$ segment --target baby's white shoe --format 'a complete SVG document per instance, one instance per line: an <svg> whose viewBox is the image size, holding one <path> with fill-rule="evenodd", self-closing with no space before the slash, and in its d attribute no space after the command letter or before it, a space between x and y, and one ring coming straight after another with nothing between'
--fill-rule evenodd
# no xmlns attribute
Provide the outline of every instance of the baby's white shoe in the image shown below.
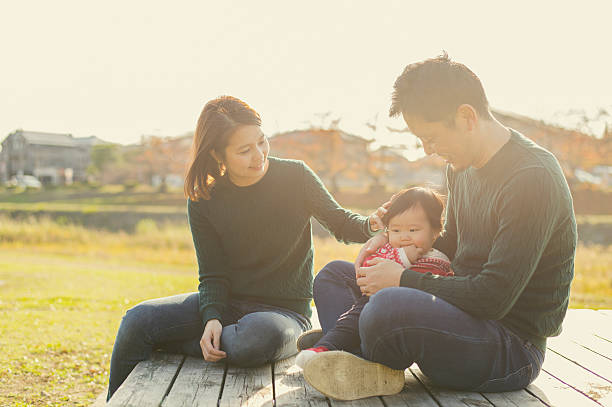
<svg viewBox="0 0 612 407"><path fill-rule="evenodd" d="M295 363L303 369L306 364L315 356L319 353L329 351L326 347L321 346L314 348L310 348L303 350L297 355Z"/></svg>

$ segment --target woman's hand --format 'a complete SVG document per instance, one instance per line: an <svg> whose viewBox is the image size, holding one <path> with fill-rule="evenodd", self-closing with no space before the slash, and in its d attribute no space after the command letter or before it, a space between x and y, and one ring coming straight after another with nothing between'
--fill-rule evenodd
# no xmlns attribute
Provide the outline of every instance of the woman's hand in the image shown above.
<svg viewBox="0 0 612 407"><path fill-rule="evenodd" d="M383 216L385 215L387 211L389 206L391 205L391 201L387 201L378 208L368 218L371 231L376 231L384 229L384 225L382 221Z"/></svg>
<svg viewBox="0 0 612 407"><path fill-rule="evenodd" d="M355 261L355 268L356 276L359 277L360 275L360 269L362 264L366 257L372 254L381 247L387 243L387 238L385 234L379 233L373 237L368 240L362 247Z"/></svg>
<svg viewBox="0 0 612 407"><path fill-rule="evenodd" d="M205 360L211 362L216 362L226 357L226 353L220 350L220 342L222 330L222 326L220 321L216 319L212 319L207 322L202 336L200 342L202 353Z"/></svg>
<svg viewBox="0 0 612 407"><path fill-rule="evenodd" d="M368 296L371 296L383 288L399 286L403 271L403 267L397 263L388 259L374 258L367 263L371 266L361 268L360 275L357 279L357 283L362 293Z"/></svg>

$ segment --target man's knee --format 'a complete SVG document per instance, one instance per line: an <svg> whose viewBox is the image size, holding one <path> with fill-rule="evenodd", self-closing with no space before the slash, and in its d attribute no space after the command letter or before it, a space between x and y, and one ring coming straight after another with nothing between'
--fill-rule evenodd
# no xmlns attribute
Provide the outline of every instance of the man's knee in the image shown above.
<svg viewBox="0 0 612 407"><path fill-rule="evenodd" d="M378 338L397 328L410 326L422 322L420 315L422 311L424 296L429 298L432 296L417 289L402 287L389 287L381 290L371 297L368 303L364 308L359 319L359 330L362 342L372 344L374 338Z"/></svg>
<svg viewBox="0 0 612 407"><path fill-rule="evenodd" d="M379 323L386 323L396 314L400 301L402 304L402 312L410 312L410 307L405 307L406 302L410 302L410 298L415 290L399 287L389 287L381 290L369 298L368 304L366 304L360 318L360 325L371 325Z"/></svg>
<svg viewBox="0 0 612 407"><path fill-rule="evenodd" d="M340 260L336 260L326 264L319 272L315 277L314 282L314 289L316 292L316 287L326 280L342 281L348 276L354 275L354 269L352 263Z"/></svg>

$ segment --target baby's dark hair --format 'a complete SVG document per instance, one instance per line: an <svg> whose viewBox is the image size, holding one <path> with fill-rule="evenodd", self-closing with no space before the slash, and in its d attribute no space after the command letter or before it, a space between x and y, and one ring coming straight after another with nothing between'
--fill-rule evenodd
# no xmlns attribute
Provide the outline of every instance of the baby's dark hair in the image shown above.
<svg viewBox="0 0 612 407"><path fill-rule="evenodd" d="M391 219L416 205L420 205L426 213L430 225L435 229L442 230L442 212L444 208L444 203L441 195L432 189L423 187L413 187L399 192L391 198L391 204L382 219L383 224L387 227Z"/></svg>

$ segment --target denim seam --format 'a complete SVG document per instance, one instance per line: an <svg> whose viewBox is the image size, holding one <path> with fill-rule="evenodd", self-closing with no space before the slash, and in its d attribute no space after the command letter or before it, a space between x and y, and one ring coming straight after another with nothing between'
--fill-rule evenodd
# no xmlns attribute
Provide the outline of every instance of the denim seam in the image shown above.
<svg viewBox="0 0 612 407"><path fill-rule="evenodd" d="M379 338L374 344L370 353L369 351L370 356L375 354L380 344L385 340L395 335L409 331L416 330L424 330L439 333L469 341L473 343L482 343L480 344L489 343L499 345L499 342L492 342L484 340L480 340L448 332L427 327L404 327L394 329L384 336ZM531 363L526 365L509 374L502 378L490 379L476 387L475 391L478 391L485 386L506 380L510 377L521 373L526 369L532 368L532 376L533 374L533 367ZM531 377L529 379L531 382Z"/></svg>
<svg viewBox="0 0 612 407"><path fill-rule="evenodd" d="M541 364L540 359L544 360L544 354L530 341L523 338L519 335L510 329L502 325L504 330L508 332L510 336L513 336L522 346L531 362L532 366L535 364L540 369L543 363L543 361ZM540 354L541 358L536 355L535 353Z"/></svg>
<svg viewBox="0 0 612 407"><path fill-rule="evenodd" d="M510 373L502 378L498 378L486 380L485 382L481 384L477 387L475 389L477 392L489 385L500 382L503 382L507 380L511 377L517 375L521 373L525 370L531 368L533 373L533 369L531 363L527 364L529 365L526 365L511 373ZM531 377L530 376L529 381L531 381Z"/></svg>
<svg viewBox="0 0 612 407"><path fill-rule="evenodd" d="M455 334L451 332L444 331L427 327L403 327L401 328L396 328L390 331L387 335L379 337L372 347L370 354L374 354L378 347L380 343L388 338L397 334L402 333L409 331L416 330L424 330L437 333L455 337L460 339L474 343L493 343L499 347L499 342L492 342L485 340L481 340L478 338L473 338Z"/></svg>

